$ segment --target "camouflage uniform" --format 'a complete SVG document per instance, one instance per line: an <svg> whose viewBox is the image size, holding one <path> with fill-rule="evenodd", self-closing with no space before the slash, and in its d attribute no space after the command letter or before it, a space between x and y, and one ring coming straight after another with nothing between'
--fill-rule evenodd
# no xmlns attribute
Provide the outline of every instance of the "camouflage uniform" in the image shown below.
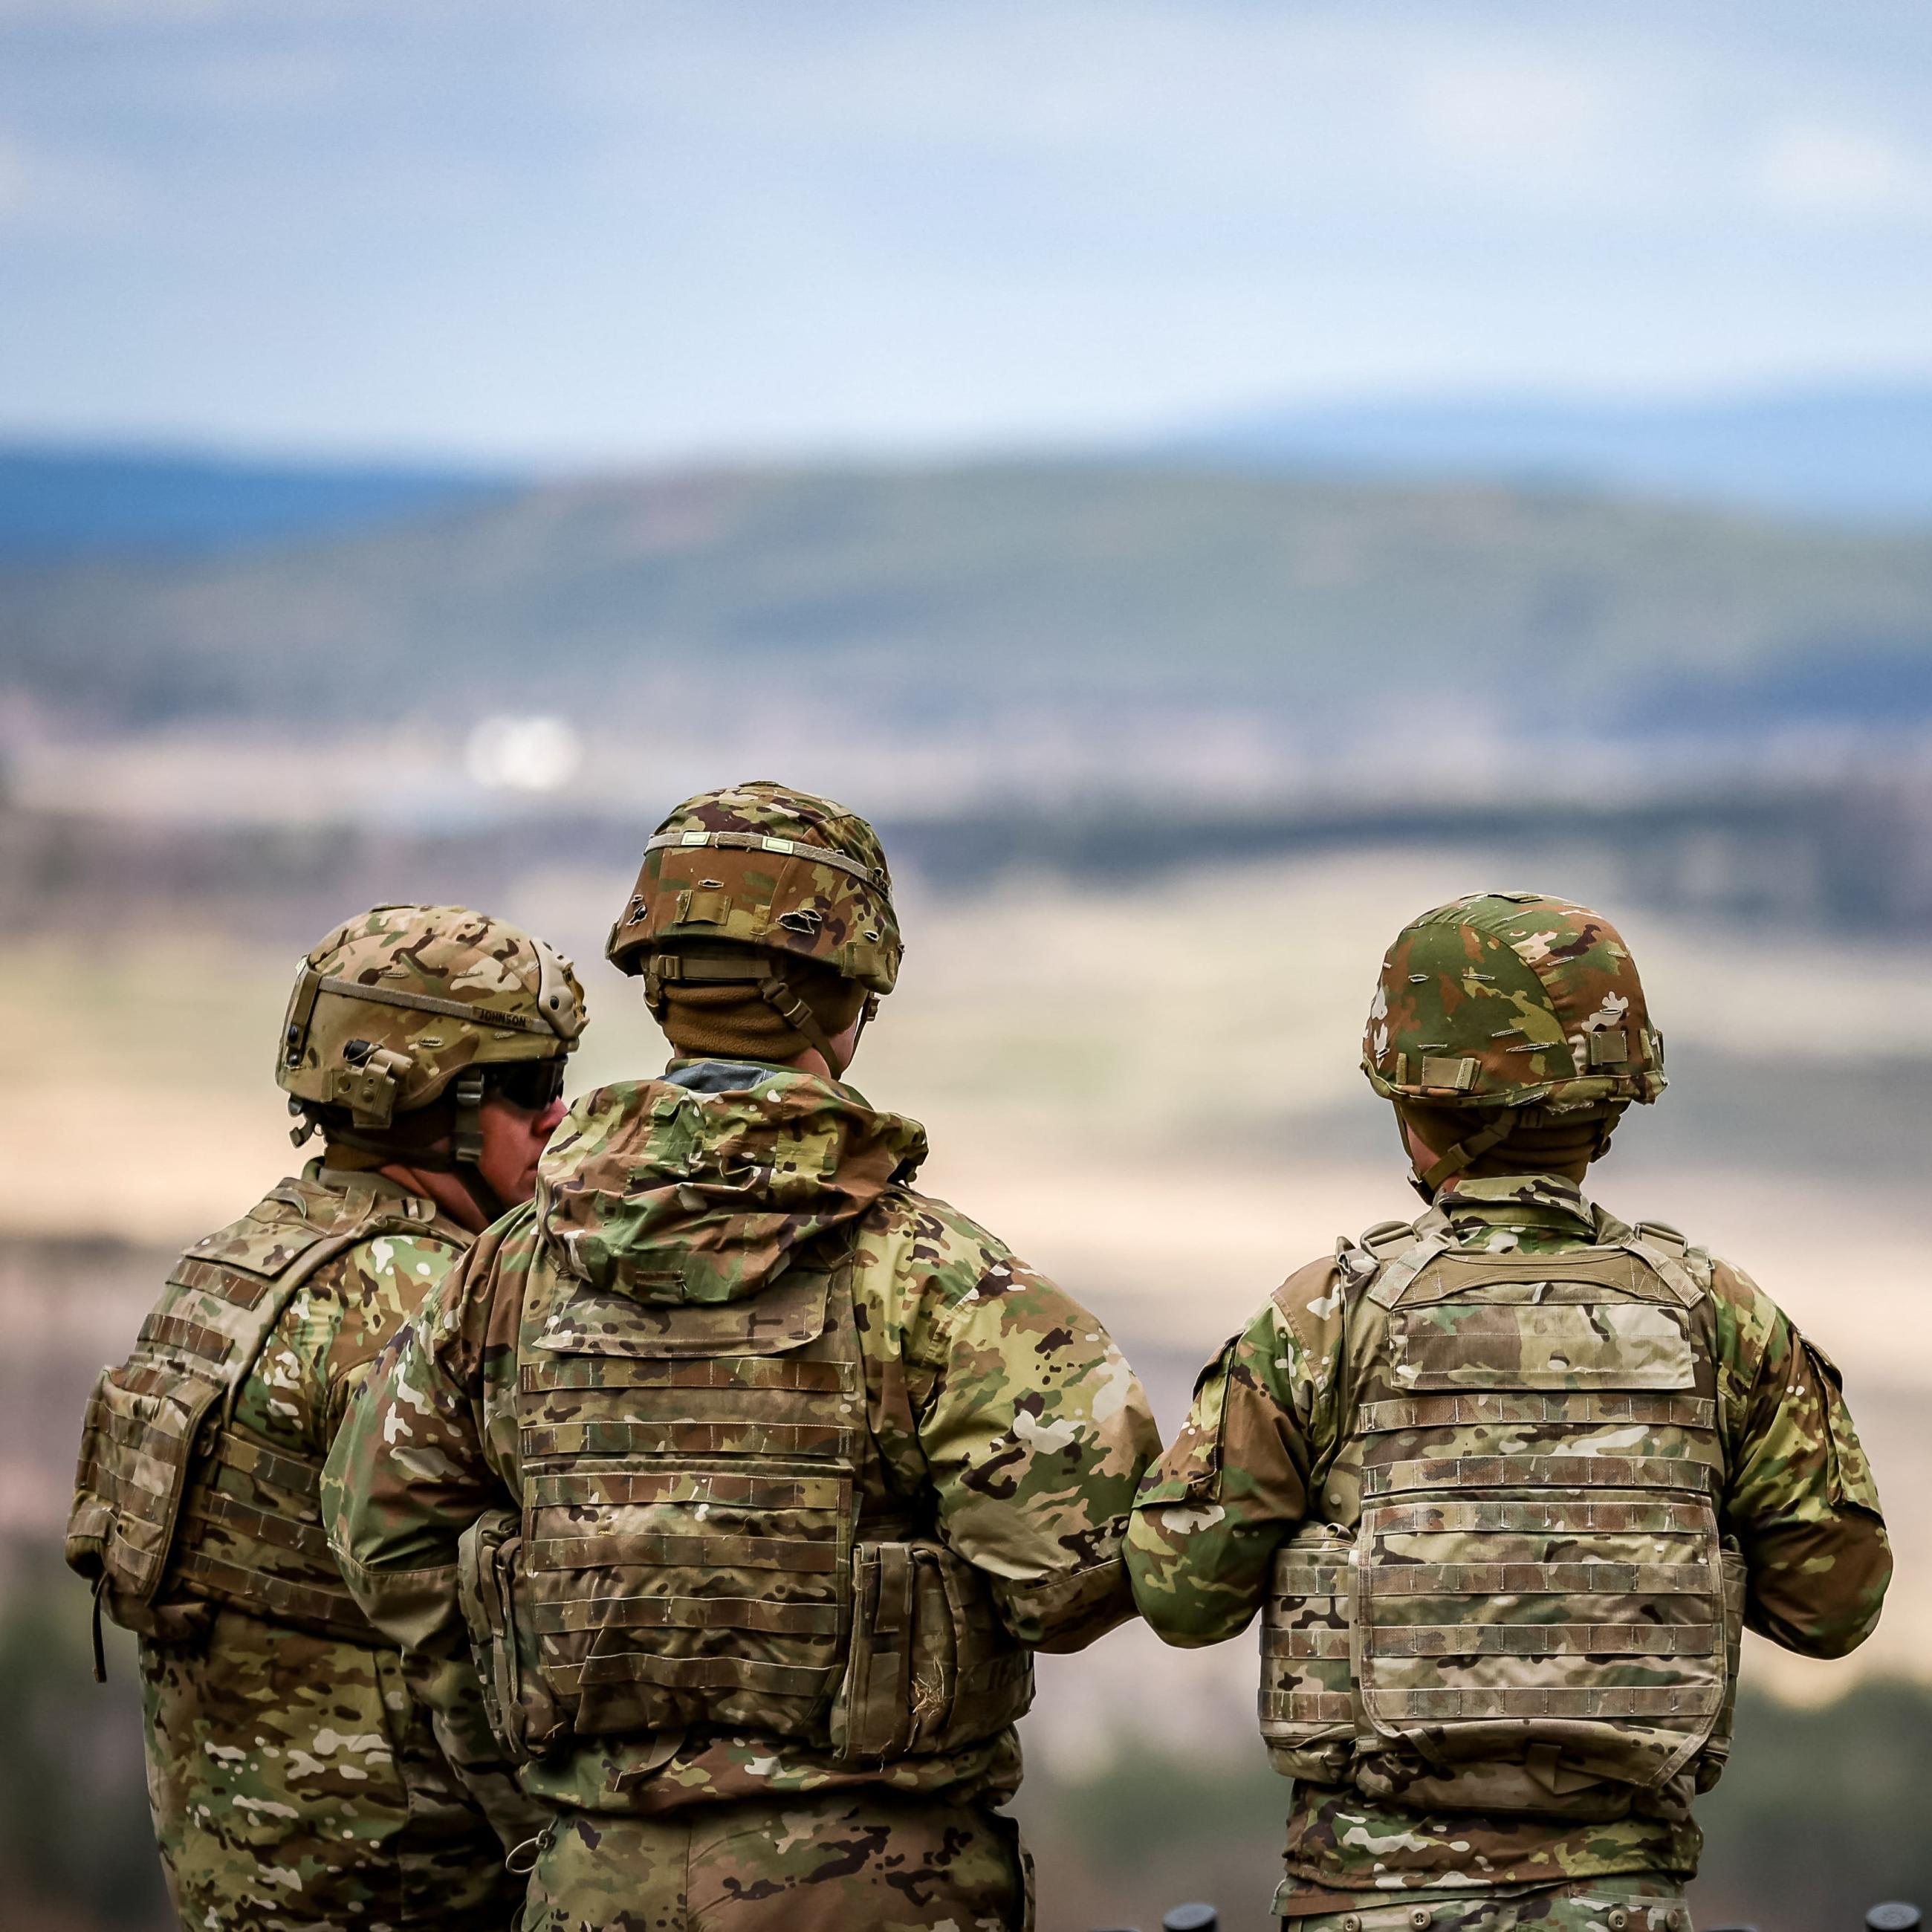
<svg viewBox="0 0 1932 1932"><path fill-rule="evenodd" d="M1135 1486L1158 1444L1138 1382L1096 1321L961 1214L914 1189L924 1134L836 1081L782 1066L686 1059L658 1081L618 1083L580 1100L544 1157L534 1207L494 1228L384 1356L331 1456L325 1507L343 1573L376 1622L428 1657L475 1650L506 1746L523 1756L523 1786L558 1810L536 1853L527 1927L1010 1926L1026 1915L1016 1835L994 1808L1016 1790L1032 1648L1078 1648L1131 1612L1120 1544ZM869 830L814 800L750 787L674 814L620 932L650 924L664 894L681 917L762 908L739 943L763 936L774 912L809 910L785 927L824 959L851 940L888 988L898 945L882 886L854 895L852 855L884 880ZM740 870L682 834L720 831L754 848ZM788 1000L782 958L736 972L778 980L763 998ZM810 856L832 825L846 871ZM652 877L664 855L692 876ZM732 956L699 955L716 976Z"/></svg>
<svg viewBox="0 0 1932 1932"><path fill-rule="evenodd" d="M320 1468L352 1394L378 1352L474 1238L424 1199L378 1172L311 1162L233 1225L199 1242L182 1258L128 1364L104 1372L91 1405L68 1550L106 1613L138 1631L151 1803L170 1894L185 1927L502 1927L516 1910L522 1886L505 1872L500 1830L523 1836L533 1815L489 1742L476 1699L450 1694L441 1726L405 1681L403 1658L360 1615L328 1556L319 1517ZM385 908L336 932L304 964L292 1013L314 980L370 973L371 983L466 1007L476 1018L331 993L283 1039L284 1085L300 1089L334 1078L339 1096L372 1074L414 1102L465 1064L568 1049L563 1035L509 1025L532 1006L528 938L457 908ZM386 1094L360 1112L393 1112ZM441 1052L445 1078L426 1065Z"/></svg>
<svg viewBox="0 0 1932 1932"><path fill-rule="evenodd" d="M1198 1646L1237 1634L1264 1606L1263 1731L1294 1784L1278 1912L1355 1931L1540 1923L1682 1932L1700 1843L1689 1802L1723 1768L1739 1622L1805 1654L1843 1654L1876 1624L1891 1565L1876 1495L1831 1365L1742 1272L1659 1226L1618 1222L1560 1175L1460 1172L1477 1131L1442 1162L1431 1212L1411 1227L1389 1223L1296 1273L1202 1375L1187 1424L1138 1496L1128 1550L1139 1609L1167 1641ZM1652 1096L1662 1088L1661 1052L1619 939L1594 914L1522 896L1462 902L1410 928L1385 965L1366 1042L1371 1078L1394 1098L1426 1103L1480 1093L1504 1129L1478 1150L1507 1150L1510 1124ZM1594 1749L1664 1754L1654 1784L1639 1790L1562 1757L1589 1712ZM1405 1310L1403 1293L1432 1268L1486 1284L1486 1305L1472 1309L1439 1287ZM1492 1760L1455 1755L1472 1714L1486 1719ZM1546 1713L1545 1754L1510 1748L1538 1728L1523 1712ZM1532 1258L1572 1256L1560 1275Z"/></svg>

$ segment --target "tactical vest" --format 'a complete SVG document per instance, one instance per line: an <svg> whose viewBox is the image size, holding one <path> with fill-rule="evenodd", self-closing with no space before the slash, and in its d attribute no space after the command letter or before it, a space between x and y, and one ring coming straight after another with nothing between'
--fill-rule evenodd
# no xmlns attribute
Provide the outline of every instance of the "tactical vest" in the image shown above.
<svg viewBox="0 0 1932 1932"><path fill-rule="evenodd" d="M1434 1212L1412 1228L1382 1228L1342 1251L1344 1336L1339 1445L1318 1490L1327 1518L1309 1522L1277 1552L1264 1625L1261 1725L1277 1770L1432 1809L1607 1820L1646 1808L1669 1816L1715 1781L1728 1749L1743 1607L1744 1559L1718 1529L1725 1466L1718 1428L1715 1319L1705 1265L1673 1232L1649 1223L1616 1244L1543 1255L1458 1250L1445 1218Z"/></svg>
<svg viewBox="0 0 1932 1932"><path fill-rule="evenodd" d="M870 1432L848 1233L828 1258L802 1258L756 1295L722 1304L654 1304L560 1273L547 1250L533 1263L526 1284L518 1364L522 1512L487 1518L465 1538L461 1586L478 1664L502 1742L525 1758L579 1737L661 1734L698 1725L742 1729L799 1741L854 1763L953 1750L993 1735L1022 1715L1032 1697L1031 1654L1007 1633L983 1577L926 1529L916 1499L893 1496Z"/></svg>
<svg viewBox="0 0 1932 1932"><path fill-rule="evenodd" d="M103 1370L88 1405L65 1549L68 1564L96 1584L98 1604L122 1625L162 1640L188 1636L207 1614L196 1605L226 1604L324 1635L373 1645L385 1643L349 1595L330 1554L320 1513L322 1460L264 1441L235 1421L237 1398L275 1325L302 1286L325 1264L356 1245L384 1234L422 1237L431 1232L432 1204L356 1185L340 1191L304 1178L285 1181L243 1219L191 1246L178 1260L127 1363Z"/></svg>

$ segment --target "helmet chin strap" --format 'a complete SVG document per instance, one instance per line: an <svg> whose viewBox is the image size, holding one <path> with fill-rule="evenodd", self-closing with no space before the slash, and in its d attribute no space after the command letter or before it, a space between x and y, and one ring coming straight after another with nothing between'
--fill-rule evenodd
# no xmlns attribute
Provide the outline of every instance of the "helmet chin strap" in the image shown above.
<svg viewBox="0 0 1932 1932"><path fill-rule="evenodd" d="M1432 1203L1436 1194L1446 1183L1504 1141L1517 1127L1533 1128L1551 1125L1550 1116L1539 1108L1502 1109L1489 1125L1470 1135L1425 1168L1418 1169L1412 1164L1408 1178L1425 1202ZM1584 1154L1586 1166L1600 1158L1608 1148L1622 1110L1607 1108L1594 1124L1594 1143ZM1410 1126L1398 1112L1397 1118L1406 1150L1408 1150Z"/></svg>
<svg viewBox="0 0 1932 1932"><path fill-rule="evenodd" d="M1412 1165L1408 1178L1425 1202L1432 1202L1442 1186L1506 1138L1518 1120L1520 1109L1503 1109L1488 1124L1450 1148L1425 1168L1418 1170ZM1410 1130L1399 1114L1406 1147Z"/></svg>
<svg viewBox="0 0 1932 1932"><path fill-rule="evenodd" d="M456 1111L452 1132L445 1144L404 1148L362 1133L351 1127L327 1130L329 1141L376 1158L382 1165L451 1176L486 1226L502 1216L512 1204L504 1202L483 1177L478 1165L483 1151L482 1108L486 1089L484 1072L472 1066L459 1076L452 1088Z"/></svg>
<svg viewBox="0 0 1932 1932"><path fill-rule="evenodd" d="M740 985L753 990L774 1013L820 1056L831 1078L841 1078L853 1055L841 1057L808 1003L784 977L778 960L750 960L738 952L721 955L689 951L653 955L647 962L644 975L646 1005L662 1024L664 1012L664 982ZM863 1003L853 1046L878 1010L878 994L868 992Z"/></svg>

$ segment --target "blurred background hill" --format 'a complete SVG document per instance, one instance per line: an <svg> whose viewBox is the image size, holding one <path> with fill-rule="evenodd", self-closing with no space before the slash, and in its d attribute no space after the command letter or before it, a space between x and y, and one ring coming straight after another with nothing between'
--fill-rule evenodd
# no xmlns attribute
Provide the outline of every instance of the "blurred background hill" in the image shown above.
<svg viewBox="0 0 1932 1932"><path fill-rule="evenodd" d="M580 961L592 1018L572 1089L654 1064L664 1044L600 950L650 830L689 790L757 774L827 790L880 821L904 898L908 964L856 1077L933 1132L932 1183L1085 1298L1126 1342L1172 1430L1199 1363L1294 1264L1412 1204L1389 1124L1355 1071L1364 1000L1397 925L1461 891L1532 885L1602 904L1632 940L1669 1042L1670 1093L1621 1131L1600 1192L1732 1254L1839 1360L1894 1522L1900 1570L1881 1632L1850 1665L1806 1667L1753 1641L1738 1754L1713 1798L1699 1917L1816 1932L1888 1892L1932 1899L1932 1344L1922 1227L1932 1152L1932 1033L1922 1016L1932 858L1932 22L1875 0L1708 17L1664 7L1342 6L1052 0L1024 10L729 4L389 10L370 0L167 0L135 10L18 0L0 32L0 1004L10 1042L0 1150L0 1857L8 1924L72 1932L160 1924L127 1654L89 1685L84 1609L56 1555L86 1386L129 1342L173 1248L232 1216L291 1162L267 1062L295 954L350 911L386 898L466 898L549 934ZM1252 1732L1253 1638L1182 1654L1130 1630L1048 1668L1026 1734L1043 1932L1152 1921L1180 1895L1216 1896L1232 1928L1264 1923L1285 1799Z"/></svg>
<svg viewBox="0 0 1932 1932"><path fill-rule="evenodd" d="M1798 520L1916 526L1932 517L1932 390L1902 386L1793 389L1747 396L1586 402L1556 397L1400 398L1252 411L1177 435L1170 448L1211 463L1409 477L1442 476L1622 491L1675 502L1752 508Z"/></svg>
<svg viewBox="0 0 1932 1932"><path fill-rule="evenodd" d="M1436 706L1483 716L1490 738L1534 737L1556 709L1597 740L1828 725L1905 726L1932 712L1932 562L1922 533L1846 530L1586 491L1456 482L1421 486L1066 460L866 469L725 470L552 483L452 507L454 485L379 472L316 472L303 526L222 554L30 562L0 572L0 673L11 688L84 724L132 727L218 712L314 726L366 715L372 676L394 716L432 708L457 680L502 684L550 652L629 710L664 673L730 668L844 683L852 711L944 718L1037 707L1264 706L1284 752L1326 736L1336 715L1372 719L1391 692L1440 680ZM248 500L295 524L299 489L290 473L260 473ZM121 488L120 466L103 460L94 493L104 521ZM185 476L166 496L188 512Z"/></svg>

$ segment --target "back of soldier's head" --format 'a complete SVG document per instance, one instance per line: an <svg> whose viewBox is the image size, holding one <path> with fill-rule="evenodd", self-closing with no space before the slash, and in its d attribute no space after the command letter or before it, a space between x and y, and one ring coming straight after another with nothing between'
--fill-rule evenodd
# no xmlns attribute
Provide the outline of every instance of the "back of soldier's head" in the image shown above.
<svg viewBox="0 0 1932 1932"><path fill-rule="evenodd" d="M885 854L870 824L832 800L767 781L753 781L696 794L670 812L649 843L634 890L610 934L606 954L622 972L644 979L646 1001L680 1054L788 1062L810 1047L832 1061L832 1044L895 984L902 950Z"/></svg>
<svg viewBox="0 0 1932 1932"><path fill-rule="evenodd" d="M1600 1154L1626 1106L1654 1101L1665 1088L1661 1036L1652 1028L1636 968L1618 932L1601 916L1567 900L1527 892L1471 895L1428 912L1404 928L1385 957L1365 1031L1362 1066L1371 1084L1438 1157L1416 1177L1429 1192L1458 1175L1572 1170Z"/></svg>

